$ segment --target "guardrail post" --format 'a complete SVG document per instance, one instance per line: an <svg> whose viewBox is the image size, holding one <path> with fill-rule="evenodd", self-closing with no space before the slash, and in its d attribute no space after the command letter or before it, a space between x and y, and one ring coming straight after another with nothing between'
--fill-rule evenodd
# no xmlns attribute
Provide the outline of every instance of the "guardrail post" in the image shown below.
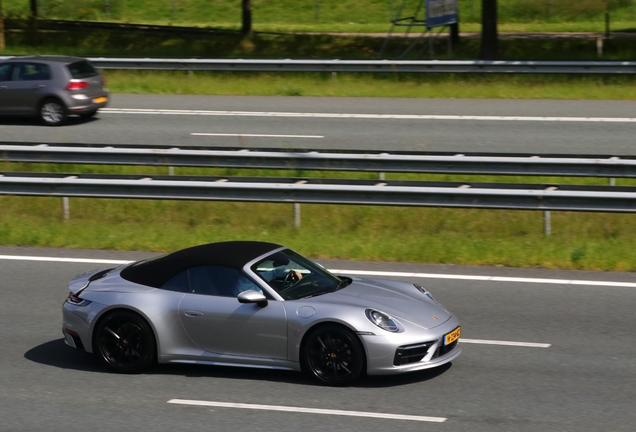
<svg viewBox="0 0 636 432"><path fill-rule="evenodd" d="M549 211L545 211L543 212L544 216L544 233L547 237L551 235L551 212Z"/></svg>
<svg viewBox="0 0 636 432"><path fill-rule="evenodd" d="M64 220L69 220L70 218L70 209L69 198L67 197L62 197L62 201L63 215Z"/></svg>
<svg viewBox="0 0 636 432"><path fill-rule="evenodd" d="M301 225L301 211L300 204L298 203L294 203L294 222L295 228L299 229Z"/></svg>

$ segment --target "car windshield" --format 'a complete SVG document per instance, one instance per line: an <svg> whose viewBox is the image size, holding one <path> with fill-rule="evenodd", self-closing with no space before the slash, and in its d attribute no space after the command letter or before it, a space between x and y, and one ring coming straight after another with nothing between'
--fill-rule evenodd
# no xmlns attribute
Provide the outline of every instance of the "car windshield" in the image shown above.
<svg viewBox="0 0 636 432"><path fill-rule="evenodd" d="M310 297L335 291L345 284L342 280L335 276L319 265L290 250L286 249L271 255L251 267L252 271L258 275L282 297L286 300L292 300Z"/></svg>

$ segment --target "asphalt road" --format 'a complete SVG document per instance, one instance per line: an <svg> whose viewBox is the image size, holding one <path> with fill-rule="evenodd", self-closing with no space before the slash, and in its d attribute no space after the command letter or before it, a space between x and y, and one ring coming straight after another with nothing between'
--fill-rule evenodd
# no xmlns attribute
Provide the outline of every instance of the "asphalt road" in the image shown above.
<svg viewBox="0 0 636 432"><path fill-rule="evenodd" d="M562 284L433 279L414 276L408 279L424 285L463 322L463 338L551 344L548 348L463 343L463 354L448 367L396 377L370 377L349 388L319 387L298 373L216 367L161 365L141 375L126 376L107 372L94 357L65 346L61 338L61 305L67 293L66 282L77 273L104 265L57 262L36 262L0 259L0 431L83 431L142 430L165 431L190 430L240 431L366 431L371 430L430 431L632 431L636 420L636 346L634 342L636 287L574 286ZM324 262L330 268L559 279L636 282L633 274L578 272L352 262ZM171 399L181 399L439 417L448 419L441 423L260 410L168 404ZM51 249L1 248L0 255L25 255L132 260L149 254Z"/></svg>
<svg viewBox="0 0 636 432"><path fill-rule="evenodd" d="M636 101L497 100L344 98L127 95L112 95L112 104L92 120L73 119L68 126L56 128L45 127L29 120L6 118L0 119L0 136L2 140L32 142L69 142L185 146L240 146L248 148L278 147L286 148L400 150L468 152L472 151L503 152L636 155Z"/></svg>

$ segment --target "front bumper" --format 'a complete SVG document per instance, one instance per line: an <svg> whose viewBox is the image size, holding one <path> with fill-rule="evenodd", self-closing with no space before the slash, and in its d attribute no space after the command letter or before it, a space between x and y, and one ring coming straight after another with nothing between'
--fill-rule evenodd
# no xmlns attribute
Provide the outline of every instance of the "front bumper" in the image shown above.
<svg viewBox="0 0 636 432"><path fill-rule="evenodd" d="M459 356L462 351L461 346L456 342L453 347L443 348L443 336L457 328L459 324L458 320L453 317L443 324L430 330L418 332L406 332L402 334L388 334L360 335L367 354L367 374L372 375L386 375L403 373L437 367L446 364ZM422 354L421 359L403 364L397 361L397 353L400 348L425 345Z"/></svg>

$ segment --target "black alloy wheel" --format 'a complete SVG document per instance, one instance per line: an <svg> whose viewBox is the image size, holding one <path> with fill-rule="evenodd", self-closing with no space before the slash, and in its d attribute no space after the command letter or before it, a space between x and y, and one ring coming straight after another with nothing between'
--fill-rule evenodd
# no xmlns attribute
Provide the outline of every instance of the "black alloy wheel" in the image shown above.
<svg viewBox="0 0 636 432"><path fill-rule="evenodd" d="M365 370L366 364L365 353L361 343L355 334L340 325L331 324L331 325L322 326L312 331L307 337L302 354L303 365L306 372L323 384L333 386L346 386L351 384L361 377Z"/></svg>
<svg viewBox="0 0 636 432"><path fill-rule="evenodd" d="M144 370L154 358L155 352L155 340L152 330L143 318L133 312L121 310L113 312L107 316L99 323L95 333L95 351L108 367L119 373L138 373Z"/></svg>

